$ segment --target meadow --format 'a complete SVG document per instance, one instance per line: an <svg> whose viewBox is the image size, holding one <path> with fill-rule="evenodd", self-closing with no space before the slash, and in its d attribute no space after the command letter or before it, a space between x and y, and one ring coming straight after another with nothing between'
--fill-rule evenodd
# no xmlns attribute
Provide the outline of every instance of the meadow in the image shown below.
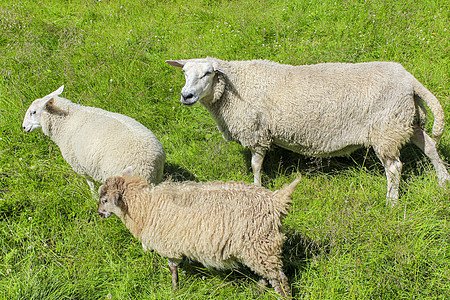
<svg viewBox="0 0 450 300"><path fill-rule="evenodd" d="M254 283L259 279L246 268L223 272L188 263L181 267L179 292L173 293L166 259L153 252L144 253L140 243L133 238L118 218L100 219L96 212L97 206L83 177L75 173L62 157L57 146L39 130L25 134L21 126L25 112L31 102L65 85L64 97L82 105L98 107L131 116L152 130L166 149L165 179L202 181L219 180L253 181L249 149L223 139L209 113L199 104L192 107L183 106L178 99L185 80L181 71L166 64L164 60L211 56L226 60L266 59L294 65L331 62L395 61L402 64L440 100L446 115L446 131L437 148L444 162L450 161L449 2L442 0L255 1L197 0L184 1L78 0L18 1L0 0L0 299L272 299L276 296L272 288L260 295ZM287 237L283 258L295 299L450 299L450 190L439 187L433 167L418 148L406 144L402 151L403 171L399 204L392 208L385 205L386 181L384 170L372 149L362 149L347 157L321 159L302 156L276 147L270 151L264 162L262 182L265 187L275 191L301 174L302 180L293 196L293 206L282 222ZM427 129L430 133L433 117L430 112Z"/></svg>

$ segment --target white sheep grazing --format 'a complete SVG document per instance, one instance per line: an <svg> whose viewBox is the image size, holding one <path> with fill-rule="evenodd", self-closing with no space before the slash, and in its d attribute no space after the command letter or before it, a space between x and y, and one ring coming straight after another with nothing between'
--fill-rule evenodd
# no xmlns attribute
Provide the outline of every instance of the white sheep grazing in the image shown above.
<svg viewBox="0 0 450 300"><path fill-rule="evenodd" d="M178 276L177 267L183 257L200 262L205 266L220 269L233 269L240 263L245 265L262 277L261 283L266 284L266 278L280 295L290 296L290 288L286 277L282 270L281 252L284 236L280 231L281 224L280 217L285 214L290 202L290 196L297 186L299 178L281 190L274 192L251 184L239 182L215 182L205 183L185 182L181 183L166 181L156 186L148 184L140 177L121 176L108 178L99 191L98 215L107 219L111 214L117 215L135 237L142 242L144 250L151 249L168 258L169 268L171 272L173 289L178 290Z"/></svg>
<svg viewBox="0 0 450 300"><path fill-rule="evenodd" d="M165 157L164 148L151 131L132 118L116 113L109 112L98 108L81 106L59 96L63 92L64 86L40 99L35 100L28 109L24 117L23 126L24 131L30 132L42 126L43 133L50 137L59 147L64 158L76 172L85 176L91 189L95 193L92 180L103 182L109 177L122 174L122 170L129 166L133 166L136 173L152 183L158 183L162 180Z"/></svg>
<svg viewBox="0 0 450 300"><path fill-rule="evenodd" d="M444 185L450 178L445 166L437 153L436 142L425 133L426 110L423 104L423 99L434 114L433 136L438 141L445 128L443 110L437 98L399 64L390 62L350 63L331 63L297 66L286 65L264 60L240 61L225 61L209 57L204 59L165 61L170 65L184 68L186 83L181 92L181 103L190 106L199 101L212 115L225 139L237 141L252 151L251 163L254 174L254 184L261 185L261 167L265 155L272 144L306 155L321 157L346 155L361 147L372 147L385 168L387 179L387 204L397 204L402 165L399 150L409 140L422 149L434 165L440 185Z"/></svg>

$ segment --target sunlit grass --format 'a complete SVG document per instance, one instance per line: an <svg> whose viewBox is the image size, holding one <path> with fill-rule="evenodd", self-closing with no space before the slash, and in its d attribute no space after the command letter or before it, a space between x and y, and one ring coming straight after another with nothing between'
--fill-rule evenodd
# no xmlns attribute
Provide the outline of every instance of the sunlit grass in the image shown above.
<svg viewBox="0 0 450 300"><path fill-rule="evenodd" d="M179 93L184 81L182 72L166 64L164 60L211 56L227 60L266 59L292 64L383 60L399 62L438 97L446 113L446 122L450 123L448 33L448 3L444 1L235 1L72 1L0 1L0 299L274 299L273 289L259 295L256 289L256 276L244 268L238 272L220 272L185 263L180 272L181 290L173 294L166 260L153 252L144 253L139 242L135 240L117 218L99 219L88 187L83 178L74 173L62 157L57 146L40 132L22 133L21 124L25 110L32 101L47 94L62 85L66 86L63 96L75 102L125 114L136 119L154 132L166 149L165 176L178 180L241 180L252 183L249 151L237 144L224 141L208 111L197 105L191 108L180 105ZM274 191L301 174L303 179L293 196L293 207L283 222L287 236L284 252L286 271L296 298L317 299L446 299L450 297L449 246L450 192L439 187L432 167L416 147L406 147L402 153L404 166L399 205L392 209L385 205L386 180L383 169L371 149L356 152L349 158L313 159L276 148L269 152L263 167L263 184ZM439 145L439 152L446 162L450 157L450 135L445 133Z"/></svg>

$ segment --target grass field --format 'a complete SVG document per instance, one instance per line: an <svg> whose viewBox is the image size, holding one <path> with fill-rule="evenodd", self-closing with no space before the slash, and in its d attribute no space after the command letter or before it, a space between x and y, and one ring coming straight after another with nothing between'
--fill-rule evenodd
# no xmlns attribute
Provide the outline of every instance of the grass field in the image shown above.
<svg viewBox="0 0 450 300"><path fill-rule="evenodd" d="M102 1L86 0L0 1L0 299L271 299L275 297L273 290L258 295L255 284L256 276L245 268L232 272L217 272L187 263L182 266L179 292L173 294L166 260L153 252L146 253L116 217L102 220L96 215L96 204L84 179L73 171L62 157L57 146L39 130L32 133L22 133L21 123L26 110L31 102L65 85L64 97L84 105L98 107L133 117L153 131L166 149L165 176L178 180L240 180L252 182L249 151L237 144L224 141L209 113L199 105L189 108L178 102L184 79L181 71L166 64L164 60L211 56L227 60L266 59L292 64L312 64L322 62L358 62L380 60L399 62L438 97L446 113L446 124L450 124L449 41L449 2L444 0L294 1L213 1L209 0L171 1ZM303 179L293 196L293 207L283 222L287 237L283 259L295 298L314 299L450 299L450 191L438 187L434 169L417 147L406 146L401 153L404 165L399 205L394 208L385 206L386 181L384 170L371 149L364 149L344 158L316 159L275 148L266 157L263 172L263 185L273 191L302 174ZM439 144L439 153L447 163L450 159L450 125L446 125L447 130Z"/></svg>

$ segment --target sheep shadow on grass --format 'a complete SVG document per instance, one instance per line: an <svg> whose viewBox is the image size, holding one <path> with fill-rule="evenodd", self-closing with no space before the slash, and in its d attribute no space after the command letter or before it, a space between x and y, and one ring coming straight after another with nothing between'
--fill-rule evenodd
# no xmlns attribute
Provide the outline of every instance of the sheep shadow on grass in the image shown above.
<svg viewBox="0 0 450 300"><path fill-rule="evenodd" d="M173 181L177 182L188 181L195 181L196 178L195 178L194 174L185 169L179 165L171 163L166 162L164 168L163 182L164 180L170 179Z"/></svg>
<svg viewBox="0 0 450 300"><path fill-rule="evenodd" d="M228 285L239 287L246 286L250 286L255 297L263 291L258 287L258 281L262 278L244 265L239 265L239 268L235 270L221 270L205 268L201 263L184 259L181 264L179 271L188 276L201 280L217 277L223 282L220 286L215 286L214 289L216 290ZM301 234L293 232L286 232L286 239L283 246L282 259L284 267L283 269L289 281L294 298L300 292L299 284L295 277L301 277L302 272L307 269L308 261L308 257L311 257L315 254L314 247L305 247L309 244ZM268 290L274 292L272 287L269 285ZM181 289L183 286L183 280L180 281Z"/></svg>
<svg viewBox="0 0 450 300"><path fill-rule="evenodd" d="M266 154L262 167L263 181L263 186L267 186L267 180L271 181L281 174L288 176L297 172L314 176L320 174L337 175L341 173L355 168L358 169L364 168L371 173L385 177L385 169L372 148L361 148L346 156L341 156L320 158L303 155L275 146ZM400 151L400 159L403 163L402 174L402 181L406 182L412 175L416 176L422 174L431 164L430 160L426 156L419 148L409 142ZM449 160L450 156L450 148L446 147L440 147L438 151L441 158L444 162ZM246 148L241 151L246 160L249 173L252 173L251 162L251 152ZM430 167L434 172L434 167Z"/></svg>

